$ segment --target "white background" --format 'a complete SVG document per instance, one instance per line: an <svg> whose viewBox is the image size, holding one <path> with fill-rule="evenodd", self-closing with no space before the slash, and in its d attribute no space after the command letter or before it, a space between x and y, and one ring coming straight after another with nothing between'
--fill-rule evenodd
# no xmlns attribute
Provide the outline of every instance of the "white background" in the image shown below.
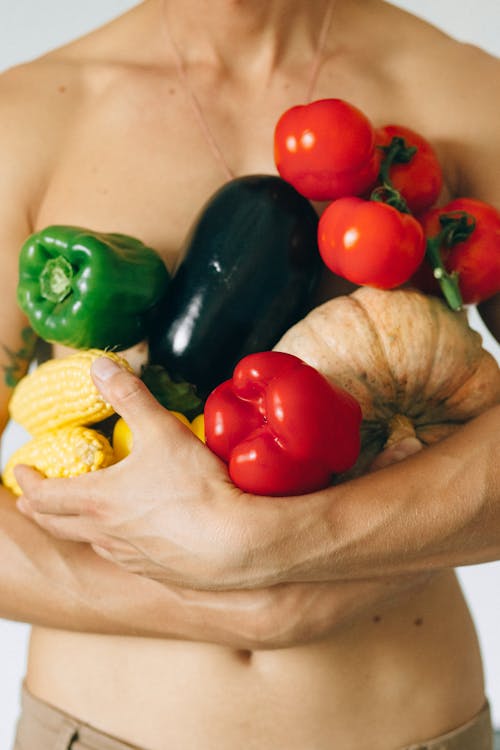
<svg viewBox="0 0 500 750"><path fill-rule="evenodd" d="M0 0L0 70L22 61L28 60L97 26L134 5L133 0L24 0ZM493 707L495 725L500 727L500 607L499 603L500 583L500 562L460 570L459 572L479 633L484 657L488 691ZM500 0L396 0L396 4L427 19L457 38L476 44L500 57ZM11 746L18 707L18 696L25 663L27 642L29 630L28 626L0 620L0 750L7 750ZM9 427L2 452L7 457L22 438L21 432ZM480 325L477 317L473 312L471 321L485 335L485 344L500 358L500 349Z"/></svg>

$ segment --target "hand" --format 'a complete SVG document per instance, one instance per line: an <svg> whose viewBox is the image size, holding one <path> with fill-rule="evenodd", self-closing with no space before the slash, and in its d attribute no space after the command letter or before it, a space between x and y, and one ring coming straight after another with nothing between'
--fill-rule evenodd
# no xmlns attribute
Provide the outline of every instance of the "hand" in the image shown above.
<svg viewBox="0 0 500 750"><path fill-rule="evenodd" d="M229 481L225 465L183 425L157 402L140 380L104 358L93 368L93 379L104 397L127 422L132 430L134 448L126 459L106 469L72 479L45 479L29 467L17 467L16 475L24 494L18 503L18 508L53 535L63 539L88 542L98 554L132 572L172 584L211 589L213 580L220 580L233 552L244 557L244 542L231 534L231 521L238 508L238 499L242 494Z"/></svg>
<svg viewBox="0 0 500 750"><path fill-rule="evenodd" d="M500 519L498 489L499 407L494 407L445 440L385 469L311 495L276 499L243 494L230 483L225 466L177 420L161 408L137 377L120 370L107 380L95 378L102 393L133 429L135 447L128 458L110 468L74 479L45 479L24 466L15 471L25 496L20 507L49 532L63 538L89 542L99 554L133 572L167 583L193 589L218 590L263 588L281 583L365 579L371 576L383 577L499 559L500 549Z"/></svg>

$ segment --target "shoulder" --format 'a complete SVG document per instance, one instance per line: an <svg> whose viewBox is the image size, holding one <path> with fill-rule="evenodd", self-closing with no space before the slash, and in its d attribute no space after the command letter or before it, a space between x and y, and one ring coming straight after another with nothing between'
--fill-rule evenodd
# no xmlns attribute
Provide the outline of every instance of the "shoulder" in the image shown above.
<svg viewBox="0 0 500 750"><path fill-rule="evenodd" d="M5 185L36 202L36 193L43 189L65 144L74 134L83 115L103 101L112 82L123 75L126 69L138 65L133 56L136 46L129 42L135 25L128 13L106 25L34 60L9 69L0 75L0 158L2 165L0 180L0 196Z"/></svg>
<svg viewBox="0 0 500 750"><path fill-rule="evenodd" d="M421 128L422 133L430 133L455 164L457 177L456 186L458 191L500 205L500 143L498 137L498 123L500 116L500 60L477 46L456 40L431 24L393 6L383 3L386 16L386 27L392 29L392 43L386 38L385 62L398 80L398 91L408 104L408 111L413 114L415 129ZM492 173L492 164L496 164L496 178Z"/></svg>
<svg viewBox="0 0 500 750"><path fill-rule="evenodd" d="M491 93L496 92L498 101L500 60L477 46L459 41L427 21L382 0L375 0L367 5L372 15L371 22L378 16L378 32L379 52L382 63L392 68L394 73L399 72L422 98L424 105L426 92L436 96L439 92L445 102L457 106L466 104L468 97L481 97L487 102Z"/></svg>

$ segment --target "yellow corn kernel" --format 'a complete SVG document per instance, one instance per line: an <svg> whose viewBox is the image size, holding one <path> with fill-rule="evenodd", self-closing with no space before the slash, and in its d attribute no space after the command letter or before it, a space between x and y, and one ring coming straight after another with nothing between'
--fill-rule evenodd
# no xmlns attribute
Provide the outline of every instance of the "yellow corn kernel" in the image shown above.
<svg viewBox="0 0 500 750"><path fill-rule="evenodd" d="M91 363L100 356L107 356L128 369L132 369L126 360L113 352L89 349L64 358L51 360L42 364L32 373L22 378L14 390L9 406L10 417L34 436L65 426L94 424L110 416L113 412L112 407L105 402L93 382L90 373Z"/></svg>
<svg viewBox="0 0 500 750"><path fill-rule="evenodd" d="M26 464L35 468L47 477L55 478L76 476L103 468L112 464L115 460L114 453L107 438L95 430L79 426L70 426L47 432L33 439L19 448L8 460L2 475L3 484L15 494L20 495L21 491L13 472L15 465Z"/></svg>

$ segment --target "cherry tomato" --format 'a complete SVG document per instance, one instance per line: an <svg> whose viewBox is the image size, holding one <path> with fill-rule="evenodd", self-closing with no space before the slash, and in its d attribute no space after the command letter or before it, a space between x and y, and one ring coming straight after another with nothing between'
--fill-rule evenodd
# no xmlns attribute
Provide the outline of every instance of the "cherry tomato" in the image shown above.
<svg viewBox="0 0 500 750"><path fill-rule="evenodd" d="M441 245L441 256L447 272L457 272L459 287L465 304L474 304L487 299L500 291L500 212L491 205L472 198L458 198L442 207L430 210L419 218L423 226L425 234L428 238L436 237L442 229L440 217L452 214L459 215L464 212L475 220L475 227L467 239L460 241L451 248ZM424 261L413 278L414 284L428 293L440 294L439 286L433 276L430 266Z"/></svg>
<svg viewBox="0 0 500 750"><path fill-rule="evenodd" d="M318 243L321 256L330 270L356 284L373 286L382 289L391 289L404 283L410 278L422 261L425 253L425 240L422 227L414 217L385 203L364 200L356 197L340 198L328 206L321 217L318 229Z"/></svg>
<svg viewBox="0 0 500 750"><path fill-rule="evenodd" d="M418 148L415 153L407 163L393 163L389 170L389 176L393 186L405 199L412 214L418 214L430 208L438 200L443 184L442 170L437 155L429 142L416 132L403 126L395 125L388 125L376 130L376 146L388 147L395 137L403 138L407 146ZM378 147L379 159L383 159L383 152Z"/></svg>
<svg viewBox="0 0 500 750"><path fill-rule="evenodd" d="M375 148L375 132L369 120L359 109L340 99L322 99L306 105L296 106L286 111L279 120L275 128L274 147L275 162L281 177L293 185L298 192L311 200L332 200L342 196L363 194L375 184L379 166L379 157Z"/></svg>

